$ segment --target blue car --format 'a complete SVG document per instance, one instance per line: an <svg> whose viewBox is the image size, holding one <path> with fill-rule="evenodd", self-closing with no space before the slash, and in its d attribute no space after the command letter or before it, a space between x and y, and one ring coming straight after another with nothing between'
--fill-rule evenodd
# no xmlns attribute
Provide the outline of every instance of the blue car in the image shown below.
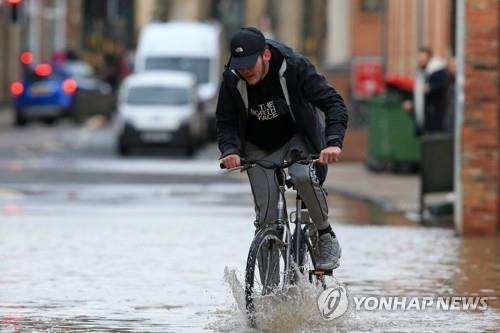
<svg viewBox="0 0 500 333"><path fill-rule="evenodd" d="M75 97L78 87L77 81L64 72L55 68L48 64L40 64L31 69L26 70L22 82L14 82L11 86L11 92L14 97L15 126L21 126L25 125L32 120L41 120L48 124L52 124L59 118L63 116L70 116L75 104Z"/></svg>

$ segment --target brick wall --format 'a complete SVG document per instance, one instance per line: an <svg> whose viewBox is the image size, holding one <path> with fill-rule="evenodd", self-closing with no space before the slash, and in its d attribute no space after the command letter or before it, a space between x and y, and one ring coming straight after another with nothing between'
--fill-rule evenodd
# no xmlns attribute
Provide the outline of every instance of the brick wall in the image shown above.
<svg viewBox="0 0 500 333"><path fill-rule="evenodd" d="M466 33L465 48L466 52L465 69L465 106L462 143L462 159L463 211L463 235L484 235L496 233L500 228L500 131L499 88L500 79L499 72L499 12L500 0L466 0Z"/></svg>
<svg viewBox="0 0 500 333"><path fill-rule="evenodd" d="M378 12L372 12L363 10L362 4L362 0L356 0L351 2L351 32L352 30L351 39L352 56L363 56L380 55L382 48L382 13Z"/></svg>

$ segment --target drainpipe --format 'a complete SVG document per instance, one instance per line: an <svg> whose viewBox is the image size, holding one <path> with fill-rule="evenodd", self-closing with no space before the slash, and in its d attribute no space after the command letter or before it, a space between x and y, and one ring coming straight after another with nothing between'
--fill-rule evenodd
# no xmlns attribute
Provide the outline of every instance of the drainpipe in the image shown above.
<svg viewBox="0 0 500 333"><path fill-rule="evenodd" d="M463 197L461 177L461 147L462 127L464 114L465 96L464 88L465 78L465 31L466 23L465 16L466 0L457 0L456 19L456 55L457 69L455 85L455 107L454 156L454 190L455 194L454 211L454 220L455 230L458 235L463 235Z"/></svg>

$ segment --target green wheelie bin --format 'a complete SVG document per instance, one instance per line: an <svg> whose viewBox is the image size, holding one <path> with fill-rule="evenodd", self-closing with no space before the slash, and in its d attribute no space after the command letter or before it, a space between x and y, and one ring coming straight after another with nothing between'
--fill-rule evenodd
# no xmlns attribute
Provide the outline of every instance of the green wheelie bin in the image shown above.
<svg viewBox="0 0 500 333"><path fill-rule="evenodd" d="M369 168L375 171L380 171L401 172L415 170L420 160L420 142L416 134L414 122L410 114L403 109L401 97L397 94L384 94L372 98L368 103L368 124L369 134L368 159L367 164Z"/></svg>

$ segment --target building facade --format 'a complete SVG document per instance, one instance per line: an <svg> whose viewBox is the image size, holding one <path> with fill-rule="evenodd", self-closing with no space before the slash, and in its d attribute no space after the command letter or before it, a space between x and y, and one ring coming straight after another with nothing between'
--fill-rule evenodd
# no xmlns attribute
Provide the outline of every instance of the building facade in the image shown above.
<svg viewBox="0 0 500 333"><path fill-rule="evenodd" d="M492 235L500 232L500 161L499 58L499 28L500 0L465 0L461 1L441 0L415 0L409 1L387 0L387 71L403 75L412 76L415 69L417 48L423 45L431 47L436 55L446 60L460 52L456 45L463 44L463 58L459 67L463 67L458 87L458 96L463 99L463 108L456 107L455 112L458 119L456 125L457 137L455 146L458 150L455 166L458 170L458 177L455 178L456 190L455 220L457 233L465 236L484 235ZM457 19L457 6L463 6L463 16ZM458 29L464 29L464 34L456 34Z"/></svg>
<svg viewBox="0 0 500 333"><path fill-rule="evenodd" d="M426 46L431 48L436 56L448 60L454 53L454 16L455 1L449 0L411 0L407 1L387 0L386 36L387 40L386 50L387 68L387 73L395 73L408 76L413 76L415 71L417 50L421 46Z"/></svg>

